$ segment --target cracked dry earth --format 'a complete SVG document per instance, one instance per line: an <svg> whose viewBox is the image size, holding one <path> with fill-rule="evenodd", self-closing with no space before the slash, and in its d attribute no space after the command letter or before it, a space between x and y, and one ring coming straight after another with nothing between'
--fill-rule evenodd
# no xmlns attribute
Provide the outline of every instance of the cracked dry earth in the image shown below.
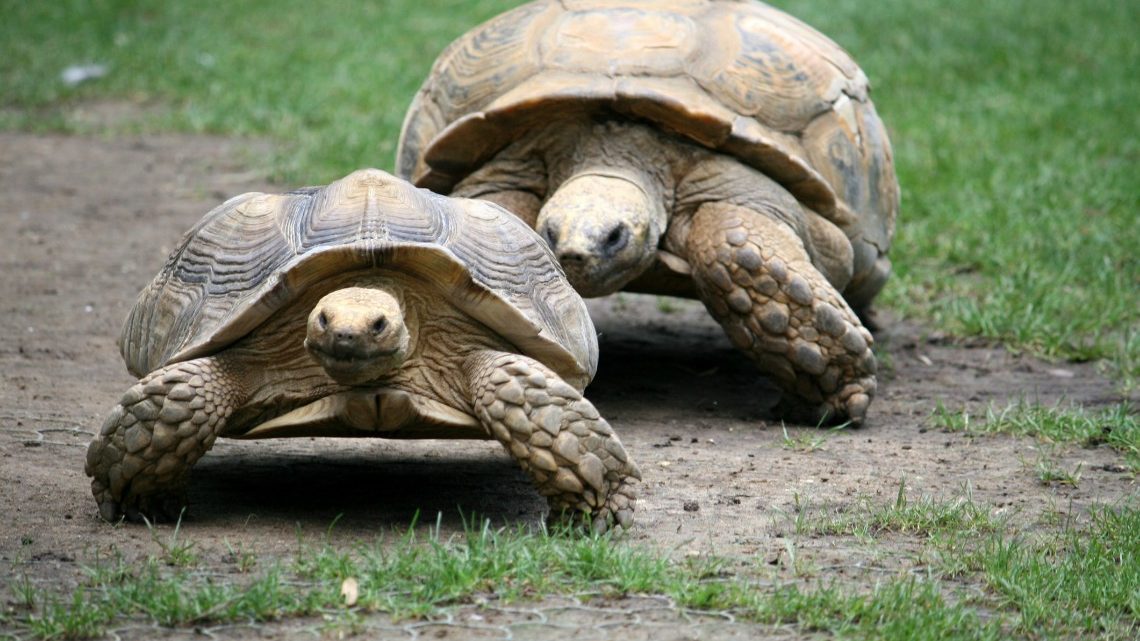
<svg viewBox="0 0 1140 641"><path fill-rule="evenodd" d="M1047 363L990 346L950 342L910 324L887 320L875 347L886 366L866 427L839 432L789 427L789 438L820 441L815 449L785 447L785 432L770 414L777 393L729 343L698 303L624 294L590 303L601 337L601 370L586 394L607 417L643 470L636 526L625 538L672 556L715 554L768 565L772 580L796 580L784 552L790 539L809 568L807 581L846 580L862 586L917 565L918 540L891 535L870 543L849 537L796 537L793 527L796 504L837 510L892 500L903 481L910 497L955 498L970 490L975 501L1027 524L1058 509L1080 517L1091 506L1135 495L1135 482L1111 450L1047 446L1029 438L973 437L940 431L928 419L938 400L950 409L1002 406L1020 398L1050 404L1062 399L1094 408L1117 400L1113 387L1091 364ZM85 447L107 412L131 383L114 345L121 322L140 288L155 274L176 241L200 216L227 197L250 190L284 191L248 169L264 146L236 140L194 137L88 138L0 134L0 329L0 529L0 606L13 601L11 578L26 577L38 586L68 590L82 578L82 565L116 550L129 559L159 552L145 526L111 526L100 521L83 470ZM206 572L223 576L236 572L228 547L234 544L265 559L296 553L299 540L349 542L408 525L415 514L440 515L444 534L462 529L461 512L482 514L497 524L539 523L545 502L495 442L294 439L252 442L220 441L197 466L189 495L193 506L179 536L195 542ZM791 637L795 630L737 622L727 615L688 612L660 598L592 599L591 595L503 605L488 595L484 603L459 606L442 620L393 623L383 615L368 618L364 625L372 638L716 639ZM121 638L311 638L320 635L320 620L295 619L267 624L167 630L135 626L116 630ZM1081 469L1079 486L1042 485L1032 469L1042 455L1066 470Z"/></svg>

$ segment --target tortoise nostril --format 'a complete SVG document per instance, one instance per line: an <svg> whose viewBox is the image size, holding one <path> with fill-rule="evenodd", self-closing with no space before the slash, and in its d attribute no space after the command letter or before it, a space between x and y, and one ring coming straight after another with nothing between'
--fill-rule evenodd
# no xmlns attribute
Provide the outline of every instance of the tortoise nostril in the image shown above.
<svg viewBox="0 0 1140 641"><path fill-rule="evenodd" d="M564 264L569 263L582 263L586 261L586 255L580 251L574 250L566 250L558 254L559 261Z"/></svg>

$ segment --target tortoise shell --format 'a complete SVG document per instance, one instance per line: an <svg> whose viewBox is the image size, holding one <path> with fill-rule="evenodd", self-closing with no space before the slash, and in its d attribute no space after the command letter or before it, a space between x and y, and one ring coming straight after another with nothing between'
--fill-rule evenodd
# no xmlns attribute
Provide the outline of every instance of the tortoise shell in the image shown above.
<svg viewBox="0 0 1140 641"><path fill-rule="evenodd" d="M596 333L585 306L564 277L553 255L537 235L513 214L487 202L438 196L377 169L361 170L327 186L302 189L282 195L251 193L232 198L209 213L184 237L159 274L142 292L123 326L119 347L130 371L140 377L165 365L219 352L248 333L322 279L356 270L387 269L414 275L421 283L581 389L594 376L598 355Z"/></svg>
<svg viewBox="0 0 1140 641"><path fill-rule="evenodd" d="M613 116L643 120L759 169L788 188L800 201L844 229L851 238L860 236L885 252L893 235L899 197L888 136L868 96L868 79L848 54L831 40L795 18L759 2L703 0L638 1L634 0L539 0L500 15L466 33L443 52L413 102L403 125L397 159L397 173L433 190L446 194L456 183L534 126L571 114Z"/></svg>

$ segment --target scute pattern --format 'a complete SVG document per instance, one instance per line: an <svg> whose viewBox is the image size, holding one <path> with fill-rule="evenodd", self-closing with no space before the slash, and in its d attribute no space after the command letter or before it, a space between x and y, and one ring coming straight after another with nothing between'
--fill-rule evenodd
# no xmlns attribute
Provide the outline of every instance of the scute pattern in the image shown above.
<svg viewBox="0 0 1140 641"><path fill-rule="evenodd" d="M795 18L759 2L722 0L650 2L589 0L570 2L539 0L492 19L460 38L441 55L409 110L401 136L396 173L445 194L461 179L532 127L571 111L614 113L655 121L663 128L741 160L779 181L807 206L841 227L853 241L871 244L860 256L883 254L893 234L899 199L891 152L884 129L868 97L868 80L849 55L831 40ZM874 278L875 264L856 265L856 281ZM665 43L644 53L633 45L649 38Z"/></svg>
<svg viewBox="0 0 1140 641"><path fill-rule="evenodd" d="M627 76L650 75L660 77L677 76L685 73L688 59L699 54L696 49L698 28L689 17L671 12L642 9L609 8L605 9L587 9L561 15L544 38L536 42L536 58L541 60L543 68L561 69L566 71L591 73L608 68L613 75Z"/></svg>
<svg viewBox="0 0 1140 641"><path fill-rule="evenodd" d="M826 111L850 82L845 78L836 76L834 67L814 54L792 33L783 32L770 20L758 15L741 16L719 12L720 29L705 31L706 49L714 51L718 50L716 38L722 37L721 31L730 30L740 47L736 55L710 58L696 61L699 66L693 69L693 75L705 90L741 115L750 116L774 131L797 134L816 116Z"/></svg>
<svg viewBox="0 0 1140 641"><path fill-rule="evenodd" d="M185 238L155 280L142 292L122 331L121 348L129 369L139 377L164 365L215 352L249 332L311 284L333 274L384 266L415 274L462 309L574 383L584 386L597 367L597 341L583 303L563 279L549 250L519 219L491 204L468 200L447 199L412 187L379 170L361 170L324 188L310 188L283 195L249 194L234 198L209 213ZM462 225L463 234L452 233Z"/></svg>
<svg viewBox="0 0 1140 641"><path fill-rule="evenodd" d="M408 113L410 118L404 123L398 146L400 155L399 164L415 163L429 141L429 137L446 126L453 115L475 109L493 98L499 87L512 84L533 74L536 69L535 63L513 43L530 39L534 24L548 9L542 5L526 4L506 13L487 23L473 37L456 40L445 51L432 69L432 77L437 75L448 85L430 96L418 93ZM449 66L447 74L439 74L444 60L455 61ZM485 78L488 69L493 70L491 78Z"/></svg>

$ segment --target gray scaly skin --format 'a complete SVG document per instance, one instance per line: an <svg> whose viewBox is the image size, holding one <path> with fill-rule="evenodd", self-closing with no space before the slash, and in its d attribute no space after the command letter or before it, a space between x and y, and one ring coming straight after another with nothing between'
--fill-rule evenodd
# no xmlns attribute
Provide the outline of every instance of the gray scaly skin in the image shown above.
<svg viewBox="0 0 1140 641"><path fill-rule="evenodd" d="M550 504L552 518L576 517L589 522L595 531L603 531L615 523L627 528L632 524L634 496L629 482L642 478L637 466L631 462L621 442L590 402L541 363L521 355L484 350L470 356L464 367L469 377L475 414L493 437L503 445L533 479Z"/></svg>
<svg viewBox="0 0 1140 641"><path fill-rule="evenodd" d="M87 452L85 473L93 477L92 490L103 519L111 522L125 516L132 521L145 517L169 521L177 518L186 502L185 488L191 466L210 449L234 409L244 402L245 394L241 380L222 359L207 357L165 367L152 373L128 390L106 420Z"/></svg>
<svg viewBox="0 0 1140 641"><path fill-rule="evenodd" d="M876 362L869 348L872 338L842 298L808 262L805 253L792 251L800 241L782 226L759 223L749 211L720 203L703 204L694 217L687 251L700 296L732 342L776 378L785 389L795 390L795 397L782 400L787 414L817 421L819 405L823 403L823 416L863 417L876 387Z"/></svg>

